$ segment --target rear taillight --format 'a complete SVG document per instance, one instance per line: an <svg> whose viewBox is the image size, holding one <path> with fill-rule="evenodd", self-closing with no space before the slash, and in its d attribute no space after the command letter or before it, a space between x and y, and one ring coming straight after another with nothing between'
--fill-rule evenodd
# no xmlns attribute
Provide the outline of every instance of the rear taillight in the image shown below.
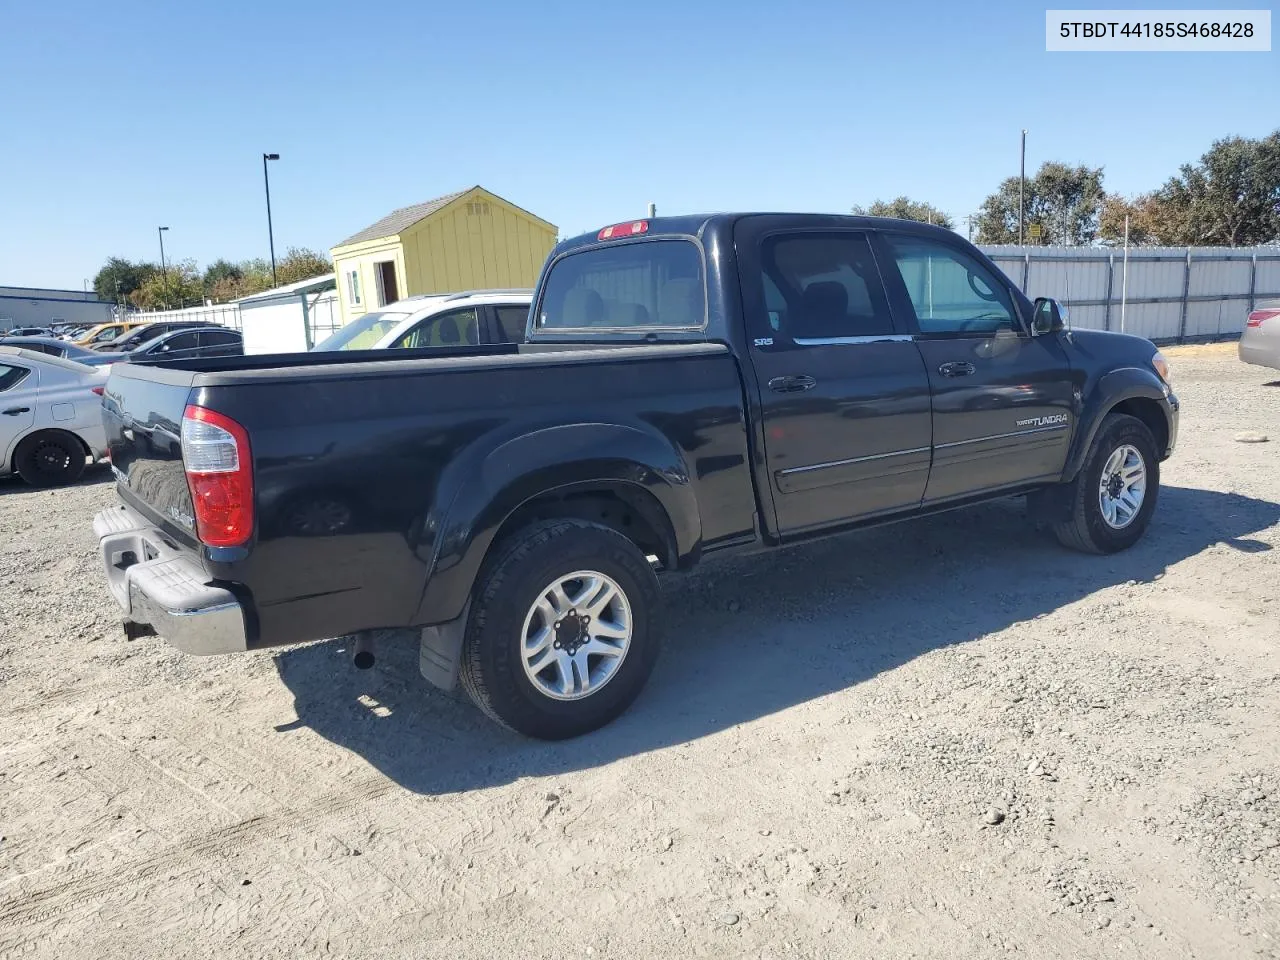
<svg viewBox="0 0 1280 960"><path fill-rule="evenodd" d="M104 387L100 386L96 386L91 388L91 392L96 395L100 397L104 395Z"/></svg>
<svg viewBox="0 0 1280 960"><path fill-rule="evenodd" d="M1264 321L1275 317L1280 316L1280 310L1256 310L1249 314L1247 321L1247 327L1260 327Z"/></svg>
<svg viewBox="0 0 1280 960"><path fill-rule="evenodd" d="M193 503L197 535L204 544L215 547L241 546L251 537L253 526L253 480L248 436L243 427L229 417L203 407L190 405L185 409L181 430L181 442L184 465Z"/></svg>

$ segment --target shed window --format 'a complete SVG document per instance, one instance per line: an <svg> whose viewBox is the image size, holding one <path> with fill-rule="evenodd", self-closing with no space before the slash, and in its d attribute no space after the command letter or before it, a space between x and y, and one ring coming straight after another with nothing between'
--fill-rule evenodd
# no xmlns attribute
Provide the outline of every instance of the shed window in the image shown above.
<svg viewBox="0 0 1280 960"><path fill-rule="evenodd" d="M347 272L347 290L348 304L353 305L361 305L360 282L358 270L352 270Z"/></svg>

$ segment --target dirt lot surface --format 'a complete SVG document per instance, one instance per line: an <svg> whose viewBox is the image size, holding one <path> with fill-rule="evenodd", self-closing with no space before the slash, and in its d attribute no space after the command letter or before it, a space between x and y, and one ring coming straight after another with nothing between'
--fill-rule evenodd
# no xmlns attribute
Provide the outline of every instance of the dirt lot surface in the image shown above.
<svg viewBox="0 0 1280 960"><path fill-rule="evenodd" d="M645 693L626 717L595 736L553 745L518 739L419 679L413 647L386 650L373 672L356 672L337 642L232 658L188 659L154 638L126 642L101 582L89 518L114 497L106 476L54 493L0 481L0 956L79 958L521 957L1280 957L1280 388L1265 371L1237 363L1233 347L1170 351L1184 408L1179 451L1166 466L1154 525L1138 548L1110 559L1073 555L1027 526L1018 504L996 505L773 554L725 561L666 582L671 609L667 649ZM1236 443L1240 431L1269 433L1270 443Z"/></svg>

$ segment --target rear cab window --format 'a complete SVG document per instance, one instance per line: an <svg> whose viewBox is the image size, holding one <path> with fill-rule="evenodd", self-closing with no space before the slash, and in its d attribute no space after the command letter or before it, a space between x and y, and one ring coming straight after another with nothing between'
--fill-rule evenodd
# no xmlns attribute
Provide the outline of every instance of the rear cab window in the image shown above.
<svg viewBox="0 0 1280 960"><path fill-rule="evenodd" d="M566 254L553 264L543 286L536 314L535 331L699 329L705 325L706 313L705 279L700 248L691 238L655 238L646 240L591 246Z"/></svg>

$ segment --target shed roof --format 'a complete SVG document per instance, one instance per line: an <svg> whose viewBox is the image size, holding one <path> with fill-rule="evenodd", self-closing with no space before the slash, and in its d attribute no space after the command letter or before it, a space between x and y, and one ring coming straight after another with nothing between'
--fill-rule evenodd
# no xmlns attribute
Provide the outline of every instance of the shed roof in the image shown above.
<svg viewBox="0 0 1280 960"><path fill-rule="evenodd" d="M242 304L252 302L290 296L301 293L308 293L336 286L336 273L327 273L319 276L277 287L241 298L234 302Z"/></svg>
<svg viewBox="0 0 1280 960"><path fill-rule="evenodd" d="M396 235L424 219L432 215L454 201L474 191L479 191L508 204L533 219L554 229L554 225L479 186L479 184L471 187L421 203L397 209L388 214L378 221L339 243L335 248Z"/></svg>

